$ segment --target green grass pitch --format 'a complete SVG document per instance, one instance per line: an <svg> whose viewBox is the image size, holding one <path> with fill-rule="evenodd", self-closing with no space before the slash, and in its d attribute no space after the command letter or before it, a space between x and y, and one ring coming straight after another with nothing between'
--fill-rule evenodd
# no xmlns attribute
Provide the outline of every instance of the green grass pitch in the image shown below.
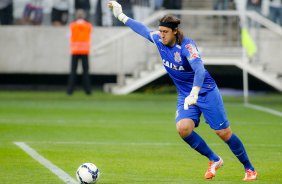
<svg viewBox="0 0 282 184"><path fill-rule="evenodd" d="M191 183L195 184L208 183L242 183L244 172L243 168L228 148L214 133L202 119L200 126L196 130L207 142L213 150L223 158L225 163L224 167L218 170L216 177L208 182L203 177L207 168L208 160L194 151L181 140L176 132L174 119L175 113L176 94L141 94L137 93L126 96L115 96L98 92L89 97L79 92L70 97L61 92L9 92L1 91L0 96L0 184L11 184L15 183L24 184L38 183L47 184L60 184L64 182L14 144L15 141L25 142L44 157L52 162L75 179L75 172L79 165L85 162L92 162L98 166L101 171L100 184L132 184L137 183L160 184L182 184ZM282 165L282 118L278 116L245 107L242 103L242 97L224 97L225 105L232 129L242 140L253 164L259 173L258 180L251 183L282 183L281 171ZM268 107L282 112L282 95L269 95L251 98L251 102Z"/></svg>

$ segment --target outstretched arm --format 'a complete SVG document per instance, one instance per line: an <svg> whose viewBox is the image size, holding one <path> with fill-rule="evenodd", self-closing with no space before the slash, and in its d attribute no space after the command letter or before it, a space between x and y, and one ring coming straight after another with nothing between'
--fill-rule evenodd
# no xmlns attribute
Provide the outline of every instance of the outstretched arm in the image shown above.
<svg viewBox="0 0 282 184"><path fill-rule="evenodd" d="M152 38L151 37L152 32L148 27L137 21L128 17L122 12L122 8L120 4L118 2L114 1L109 1L108 3L108 7L110 8L113 13L114 16L119 20L129 27L135 32L152 42L153 42Z"/></svg>
<svg viewBox="0 0 282 184"><path fill-rule="evenodd" d="M125 24L138 34L142 36L152 42L153 42L151 35L153 34L152 30L151 30L146 26L139 22L133 19L129 18L127 22Z"/></svg>

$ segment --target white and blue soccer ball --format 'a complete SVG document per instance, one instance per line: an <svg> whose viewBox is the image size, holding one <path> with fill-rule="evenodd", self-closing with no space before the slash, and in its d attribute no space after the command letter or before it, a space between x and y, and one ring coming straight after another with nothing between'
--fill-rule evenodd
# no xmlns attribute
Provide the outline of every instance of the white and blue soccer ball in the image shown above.
<svg viewBox="0 0 282 184"><path fill-rule="evenodd" d="M80 184L93 184L97 182L99 178L100 174L100 172L97 166L92 163L85 163L81 165L80 165L76 172L76 177Z"/></svg>

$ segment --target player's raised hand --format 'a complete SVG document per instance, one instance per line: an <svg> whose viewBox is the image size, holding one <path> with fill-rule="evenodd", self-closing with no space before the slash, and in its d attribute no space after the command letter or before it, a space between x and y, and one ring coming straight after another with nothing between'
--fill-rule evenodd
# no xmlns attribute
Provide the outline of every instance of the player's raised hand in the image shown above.
<svg viewBox="0 0 282 184"><path fill-rule="evenodd" d="M191 91L189 95L185 98L184 105L184 110L188 110L189 106L191 105L195 105L197 103L198 95L198 94L200 90L200 88L196 86L194 86Z"/></svg>
<svg viewBox="0 0 282 184"><path fill-rule="evenodd" d="M108 4L108 6L112 12L115 17L124 23L126 23L126 22L128 19L128 17L124 14L122 10L122 7L118 2L114 1L109 1Z"/></svg>
<svg viewBox="0 0 282 184"><path fill-rule="evenodd" d="M122 8L120 4L118 2L114 1L109 1L108 4L109 9L110 8L113 13L113 14L117 19L119 14L120 15L122 12Z"/></svg>

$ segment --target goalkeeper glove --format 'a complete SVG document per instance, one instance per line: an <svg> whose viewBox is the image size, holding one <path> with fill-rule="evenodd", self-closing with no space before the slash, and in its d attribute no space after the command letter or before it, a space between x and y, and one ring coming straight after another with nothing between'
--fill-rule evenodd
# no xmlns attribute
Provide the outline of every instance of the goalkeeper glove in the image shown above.
<svg viewBox="0 0 282 184"><path fill-rule="evenodd" d="M193 105L197 103L198 96L200 89L198 86L194 86L191 91L189 95L185 98L184 105L184 110L188 110L189 107L187 106Z"/></svg>
<svg viewBox="0 0 282 184"><path fill-rule="evenodd" d="M122 7L118 2L114 1L109 1L108 4L108 6L112 12L115 17L119 20L125 24L127 22L128 18L122 11Z"/></svg>

